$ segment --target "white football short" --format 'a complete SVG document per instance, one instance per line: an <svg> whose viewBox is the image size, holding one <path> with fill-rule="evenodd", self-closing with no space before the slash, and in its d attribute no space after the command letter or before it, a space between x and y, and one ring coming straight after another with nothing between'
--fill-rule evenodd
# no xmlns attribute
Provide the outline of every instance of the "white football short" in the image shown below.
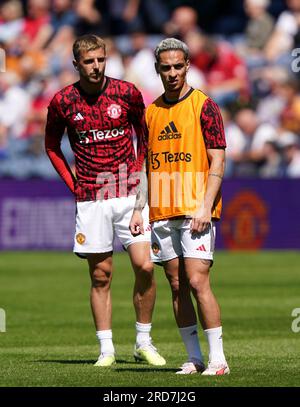
<svg viewBox="0 0 300 407"><path fill-rule="evenodd" d="M190 228L192 219L189 218L185 219L181 219L157 221L152 223L151 244L152 249L151 252L152 262L159 263L181 256L188 258L196 258L200 259L213 260L213 255L215 243L215 235L216 233L215 222L211 222L209 227L203 233L192 234Z"/></svg>
<svg viewBox="0 0 300 407"><path fill-rule="evenodd" d="M145 234L143 235L133 236L129 229L129 225L136 199L136 195L131 195L127 197L114 198L105 200L101 200L81 202L77 202L76 209L76 229L74 241L74 247L73 251L82 255L89 253L105 253L113 250L113 243L115 235L118 237L121 243L125 248L134 243L147 241L150 242L151 236L151 228L149 224L149 209L147 205L144 209L143 214Z"/></svg>

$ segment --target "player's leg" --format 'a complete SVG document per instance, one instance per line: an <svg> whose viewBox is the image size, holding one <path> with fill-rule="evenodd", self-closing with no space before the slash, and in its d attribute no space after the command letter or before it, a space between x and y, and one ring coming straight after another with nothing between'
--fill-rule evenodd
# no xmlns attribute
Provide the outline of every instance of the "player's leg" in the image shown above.
<svg viewBox="0 0 300 407"><path fill-rule="evenodd" d="M205 375L218 375L230 373L225 357L223 349L222 330L220 311L220 308L216 299L211 289L209 276L210 264L210 260L190 258L185 258L185 267L191 288L193 294L197 302L198 314L208 341L209 349L209 359L208 368L202 373Z"/></svg>
<svg viewBox="0 0 300 407"><path fill-rule="evenodd" d="M96 328L96 335L100 344L100 356L95 366L109 366L115 361L114 348L112 340L111 321L111 304L110 287L112 275L112 264L113 234L111 204L110 200L103 201L82 202L77 203L75 244L74 245L74 252L79 253L88 259L91 281L90 299L91 303L91 307Z"/></svg>
<svg viewBox="0 0 300 407"><path fill-rule="evenodd" d="M164 365L166 362L164 358L157 352L157 349L153 346L150 334L152 326L152 315L154 307L156 294L156 284L154 279L153 264L150 258L150 242L140 242L132 244L127 248L135 275L135 282L133 292L133 300L136 316L136 330L137 332L134 356L137 361L144 361L152 365Z"/></svg>
<svg viewBox="0 0 300 407"><path fill-rule="evenodd" d="M115 231L121 242L128 252L135 275L135 282L133 292L133 300L136 316L136 342L134 355L137 360L141 360L153 365L163 365L167 362L159 354L152 344L150 334L152 326L152 315L155 301L156 291L153 269L153 264L150 257L150 226L148 220L148 207L143 212L145 235L133 236L130 232L129 225L135 201L135 196L130 196L125 198L120 198L119 205L119 211L116 205L115 212L116 214L114 222Z"/></svg>
<svg viewBox="0 0 300 407"><path fill-rule="evenodd" d="M224 374L229 373L229 369L225 357L223 349L222 333L222 329L220 312L220 308L211 288L209 274L210 269L212 262L215 237L215 228L213 224L204 232L198 235L191 235L188 222L185 225L182 229L182 244L184 256L184 263L187 277L193 294L196 300L197 305L198 315L208 341L209 349L209 362L208 367L203 374L207 375Z"/></svg>
<svg viewBox="0 0 300 407"><path fill-rule="evenodd" d="M135 360L145 362L151 365L159 366L167 364L165 360L159 353L152 343L152 339L150 335L152 326L152 315L154 307L156 294L156 284L154 279L153 264L150 258L150 243L147 242L143 243L136 243L129 246L128 251L131 259L132 265L135 275L135 281L133 293L133 300L136 316L136 341L134 353Z"/></svg>
<svg viewBox="0 0 300 407"><path fill-rule="evenodd" d="M191 299L190 290L189 284L185 273L183 259L181 255L180 257L164 262L164 266L165 274L168 280L171 289L172 297L172 302L174 315L178 328L184 328L188 326L194 325L197 323L197 319L193 304Z"/></svg>
<svg viewBox="0 0 300 407"><path fill-rule="evenodd" d="M127 249L135 275L135 280L133 292L133 300L136 316L136 321L142 324L147 324L151 323L153 310L154 308L156 292L156 285L154 277L154 273L153 264L150 258L150 243L146 241L147 242L140 242L131 244Z"/></svg>
<svg viewBox="0 0 300 407"><path fill-rule="evenodd" d="M180 229L178 229L182 222L181 220L166 220L152 223L152 252L153 260L157 263L162 263L164 267L166 276L169 282L172 294L172 301L174 314L177 325L188 354L188 361L181 366L177 374L190 374L203 370L204 366L202 362L202 356L198 338L196 314L194 308L191 298L189 286L185 275L182 258L182 252L180 240Z"/></svg>
<svg viewBox="0 0 300 407"><path fill-rule="evenodd" d="M91 282L90 298L94 321L97 331L111 329L111 320L112 312L110 287L112 279L112 253L94 254L88 254L87 257L89 267Z"/></svg>
<svg viewBox="0 0 300 407"><path fill-rule="evenodd" d="M205 369L201 350L198 335L197 318L191 297L189 282L188 282L184 268L184 264L182 256L181 256L174 259L164 262L164 267L166 276L169 282L172 294L172 300L174 316L188 355L188 360L181 366L179 371L175 372L178 374L189 374L201 372Z"/></svg>
<svg viewBox="0 0 300 407"><path fill-rule="evenodd" d="M145 234L143 235L133 236L129 229L129 224L135 201L135 196L119 198L115 210L114 226L115 232L122 244L128 252L135 275L135 282L133 292L133 301L136 314L136 321L142 324L147 324L151 323L156 293L156 288L153 270L153 264L150 257L150 249L151 229L148 220L148 214L147 209L143 211Z"/></svg>
<svg viewBox="0 0 300 407"><path fill-rule="evenodd" d="M95 365L100 367L109 366L115 362L115 351L112 340L112 329L111 331L112 313L111 292L110 290L112 278L112 252L107 253L95 254L88 254L87 257L91 280L90 300L92 312L96 329L96 335L100 343L100 355Z"/></svg>
<svg viewBox="0 0 300 407"><path fill-rule="evenodd" d="M216 299L211 289L209 275L210 265L211 261L205 259L185 258L185 267L190 286L197 303L198 312L201 323L204 330L214 328L220 326L221 322L220 313L220 309Z"/></svg>

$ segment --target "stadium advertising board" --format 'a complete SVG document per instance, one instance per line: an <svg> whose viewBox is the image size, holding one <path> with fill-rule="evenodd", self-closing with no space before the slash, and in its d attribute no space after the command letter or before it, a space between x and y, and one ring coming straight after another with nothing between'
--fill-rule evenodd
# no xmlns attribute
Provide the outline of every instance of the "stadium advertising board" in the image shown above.
<svg viewBox="0 0 300 407"><path fill-rule="evenodd" d="M277 249L300 249L300 202L299 181L290 179L280 180L244 180L225 180L223 186L223 213L218 229L216 245L219 249L242 250ZM70 250L73 245L75 208L72 196L61 181L43 181L39 180L23 181L0 180L0 250ZM116 243L116 249L121 247Z"/></svg>

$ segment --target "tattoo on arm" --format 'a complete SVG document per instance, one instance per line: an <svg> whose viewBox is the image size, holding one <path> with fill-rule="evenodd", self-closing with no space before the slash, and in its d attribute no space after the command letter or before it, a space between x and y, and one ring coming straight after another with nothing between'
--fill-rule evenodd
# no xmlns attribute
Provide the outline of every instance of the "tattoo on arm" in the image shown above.
<svg viewBox="0 0 300 407"><path fill-rule="evenodd" d="M142 170L140 173L140 182L138 186L138 192L137 192L135 204L134 209L142 211L145 206L147 202L148 184L147 176L145 171Z"/></svg>

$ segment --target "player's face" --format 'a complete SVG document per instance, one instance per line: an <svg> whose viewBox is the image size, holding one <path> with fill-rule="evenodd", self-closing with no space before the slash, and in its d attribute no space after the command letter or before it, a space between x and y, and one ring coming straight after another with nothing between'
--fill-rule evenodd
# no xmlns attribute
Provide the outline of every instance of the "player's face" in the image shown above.
<svg viewBox="0 0 300 407"><path fill-rule="evenodd" d="M85 51L81 52L80 56L79 61L74 61L74 67L79 71L80 78L91 84L95 84L100 83L103 81L105 69L106 58L104 50L101 48L95 50L89 51Z"/></svg>
<svg viewBox="0 0 300 407"><path fill-rule="evenodd" d="M160 53L159 61L156 66L157 71L160 75L164 88L167 94L178 94L183 88L186 84L186 78L187 72L189 68L189 61L185 60L183 51L179 50L171 50Z"/></svg>

